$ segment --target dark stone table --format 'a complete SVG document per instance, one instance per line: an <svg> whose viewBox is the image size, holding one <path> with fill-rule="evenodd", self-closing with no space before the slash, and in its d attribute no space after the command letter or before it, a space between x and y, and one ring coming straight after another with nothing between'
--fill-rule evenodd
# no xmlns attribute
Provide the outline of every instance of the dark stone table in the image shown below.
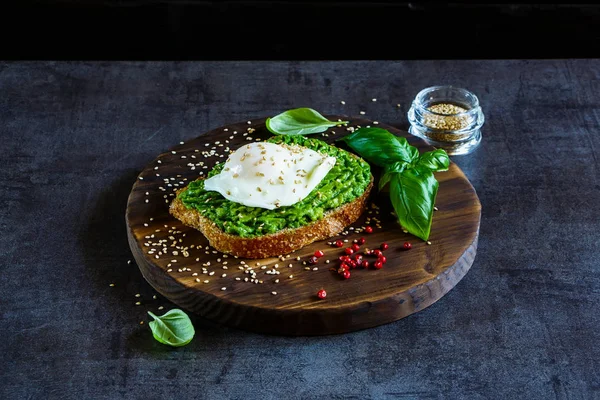
<svg viewBox="0 0 600 400"><path fill-rule="evenodd" d="M491 60L479 61L249 62L87 62L83 63L21 62L0 63L0 147L2 155L0 321L0 398L5 399L517 399L600 399L600 101L600 60ZM392 324L349 334L323 337L282 337L261 335L224 327L192 315L197 334L191 344L175 350L152 339L146 312L175 307L151 289L133 263L126 239L124 214L127 196L138 172L161 151L224 124L272 115L293 107L310 106L324 113L358 116L363 109L369 117L407 130L407 109L418 90L434 84L453 84L469 88L479 96L486 116L482 145L471 155L453 157L477 189L483 208L478 255L470 271L458 285L433 306Z"/></svg>

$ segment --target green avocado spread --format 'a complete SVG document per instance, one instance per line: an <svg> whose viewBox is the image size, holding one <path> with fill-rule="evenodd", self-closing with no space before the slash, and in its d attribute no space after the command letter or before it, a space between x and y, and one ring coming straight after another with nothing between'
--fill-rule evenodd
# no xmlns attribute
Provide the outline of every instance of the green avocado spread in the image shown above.
<svg viewBox="0 0 600 400"><path fill-rule="evenodd" d="M178 197L188 209L195 209L205 217L213 221L224 232L242 237L249 238L274 233L286 228L298 228L314 222L322 218L326 212L353 201L364 193L371 179L370 167L367 162L342 149L330 145L321 140L308 138L298 135L278 135L265 140L272 143L302 146L337 158L334 166L312 192L303 200L292 205L271 210L255 207L250 207L225 199L219 192L204 190L204 179L191 182L185 190L179 193ZM208 173L208 177L214 176L222 170L224 163L219 163Z"/></svg>

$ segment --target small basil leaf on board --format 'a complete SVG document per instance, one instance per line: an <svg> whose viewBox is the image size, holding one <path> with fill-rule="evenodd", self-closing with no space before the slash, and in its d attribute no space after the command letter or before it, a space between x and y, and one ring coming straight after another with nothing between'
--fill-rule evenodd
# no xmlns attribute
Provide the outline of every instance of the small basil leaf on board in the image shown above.
<svg viewBox="0 0 600 400"><path fill-rule="evenodd" d="M437 150L427 152L421 155L419 159L416 164L416 167L423 167L435 172L443 171L447 171L449 167L450 161L448 156L445 150L441 149L435 149Z"/></svg>
<svg viewBox="0 0 600 400"><path fill-rule="evenodd" d="M385 167L391 163L396 162L403 161L410 164L417 160L419 156L418 149L408 144L408 141L403 137L398 137L386 130L381 128L359 128L351 134L340 139L367 161L381 167Z"/></svg>
<svg viewBox="0 0 600 400"><path fill-rule="evenodd" d="M338 125L347 123L349 121L330 121L314 109L308 108L297 108L286 111L266 120L266 126L269 131L275 134L288 135L305 135L324 132L330 127L333 127Z"/></svg>
<svg viewBox="0 0 600 400"><path fill-rule="evenodd" d="M405 170L408 165L406 162L397 162L387 165L379 181L378 186L378 190L381 191L390 181L393 175L400 173Z"/></svg>
<svg viewBox="0 0 600 400"><path fill-rule="evenodd" d="M393 174L390 183L390 198L394 209L398 217L400 224L410 233L424 240L428 240L431 229L434 205L439 185L431 170L422 167L406 169L400 173Z"/></svg>
<svg viewBox="0 0 600 400"><path fill-rule="evenodd" d="M177 347L183 346L189 343L193 338L195 334L195 330L191 321L185 312L179 309L173 309L161 316L155 315L148 310L148 314L155 320L149 322L154 338L161 343L172 346Z"/></svg>

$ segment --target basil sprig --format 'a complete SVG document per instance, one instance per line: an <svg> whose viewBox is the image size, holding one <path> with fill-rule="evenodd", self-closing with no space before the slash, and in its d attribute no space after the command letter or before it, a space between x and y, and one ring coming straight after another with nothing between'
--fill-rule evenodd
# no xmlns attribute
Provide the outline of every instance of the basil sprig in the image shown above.
<svg viewBox="0 0 600 400"><path fill-rule="evenodd" d="M450 162L448 155L443 149L439 149L421 154L416 147L410 145L405 137L398 137L383 128L359 128L351 134L341 139L352 149L368 161L384 169L378 185L380 190L389 184L391 202L401 225L410 233L424 240L428 240L431 229L434 206L439 184L432 173L447 170Z"/></svg>
<svg viewBox="0 0 600 400"><path fill-rule="evenodd" d="M323 132L332 127L347 123L349 121L330 121L318 112L310 108L297 108L286 111L266 120L266 126L269 131L275 134L288 135L306 135Z"/></svg>
<svg viewBox="0 0 600 400"><path fill-rule="evenodd" d="M175 347L183 346L191 342L195 334L195 330L189 317L181 309L173 309L161 316L155 315L148 310L148 314L153 317L154 321L148 322L154 338L161 343Z"/></svg>

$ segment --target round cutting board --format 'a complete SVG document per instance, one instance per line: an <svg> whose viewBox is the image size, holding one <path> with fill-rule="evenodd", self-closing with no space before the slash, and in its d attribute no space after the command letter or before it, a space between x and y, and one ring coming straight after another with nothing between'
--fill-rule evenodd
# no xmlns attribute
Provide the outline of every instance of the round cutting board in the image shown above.
<svg viewBox="0 0 600 400"><path fill-rule="evenodd" d="M258 138L263 140L271 136L262 120L242 122L218 128L162 153L140 173L129 196L126 213L128 239L134 257L145 279L160 293L183 309L222 324L256 332L285 335L316 335L344 333L372 327L398 320L432 305L457 284L471 267L476 253L481 212L481 206L475 190L458 166L452 162L448 171L435 174L439 185L429 244L402 230L395 218L388 194L373 190L367 211L354 223L332 239L313 243L293 253L266 259L253 260L233 257L216 251L199 231L184 225L169 214L168 207L177 191L195 179L205 176L216 162L225 162L229 151ZM384 252L388 262L380 269L352 269L350 279L344 279L332 270L339 265L338 257L360 236L367 240L360 250L378 248L383 241L390 246ZM377 125L405 138L422 152L432 150L427 144L405 132L388 125ZM346 127L335 127L325 133L311 136L331 143L349 132ZM349 121L351 127L371 125L373 121L328 115L330 119L342 118ZM304 263L318 249L325 253L314 266ZM338 239L345 241L342 249L328 244ZM316 294L322 288L328 293L325 299L319 299ZM360 232L367 224L373 228L373 233ZM412 250L403 250L404 242L412 243ZM373 169L376 180L378 171Z"/></svg>

